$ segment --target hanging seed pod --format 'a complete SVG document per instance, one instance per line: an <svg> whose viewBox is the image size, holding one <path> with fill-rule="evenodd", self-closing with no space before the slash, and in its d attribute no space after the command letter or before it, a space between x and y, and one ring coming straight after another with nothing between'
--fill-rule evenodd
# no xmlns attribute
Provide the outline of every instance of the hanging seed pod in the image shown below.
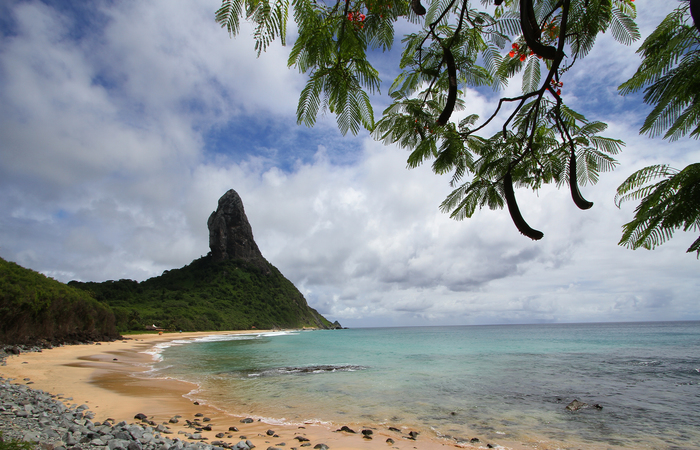
<svg viewBox="0 0 700 450"><path fill-rule="evenodd" d="M570 189L573 201L579 209L585 210L590 209L593 205L593 203L588 201L583 198L579 190L577 179L577 175L576 158L574 150L572 148L571 152L569 168L569 181Z"/></svg>
<svg viewBox="0 0 700 450"><path fill-rule="evenodd" d="M535 12L534 14L533 0L520 0L520 20L523 36L529 48L537 55L545 59L554 60L557 54L557 49L552 46L545 45L541 43L541 31L537 22Z"/></svg>
<svg viewBox="0 0 700 450"><path fill-rule="evenodd" d="M503 181L504 183L504 192L509 212L514 223L519 231L524 235L534 240L540 240L544 235L541 231L535 230L528 225L523 218L519 210L514 193L512 176L511 176L510 169L506 174Z"/></svg>
<svg viewBox="0 0 700 450"><path fill-rule="evenodd" d="M696 28L700 33L700 0L690 0L690 11Z"/></svg>
<svg viewBox="0 0 700 450"><path fill-rule="evenodd" d="M424 6L421 4L420 0L411 0L411 7L413 11L416 15L421 16L426 14L426 10Z"/></svg>

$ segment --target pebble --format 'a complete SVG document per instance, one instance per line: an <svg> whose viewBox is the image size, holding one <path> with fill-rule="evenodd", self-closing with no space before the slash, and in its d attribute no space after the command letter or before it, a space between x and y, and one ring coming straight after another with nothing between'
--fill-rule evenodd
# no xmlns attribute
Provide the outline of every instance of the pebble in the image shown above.
<svg viewBox="0 0 700 450"><path fill-rule="evenodd" d="M0 432L5 440L13 439L38 442L40 448L48 449L95 450L224 450L223 446L219 447L198 440L194 442L166 436L171 431L164 425L152 426L146 423L138 423L128 424L123 421L110 426L110 422L98 423L91 422L94 415L86 404L66 406L54 396L43 391L31 388L25 385L13 384L9 380L0 377ZM237 444L228 448L236 450L250 450L255 446L249 441L242 440Z"/></svg>

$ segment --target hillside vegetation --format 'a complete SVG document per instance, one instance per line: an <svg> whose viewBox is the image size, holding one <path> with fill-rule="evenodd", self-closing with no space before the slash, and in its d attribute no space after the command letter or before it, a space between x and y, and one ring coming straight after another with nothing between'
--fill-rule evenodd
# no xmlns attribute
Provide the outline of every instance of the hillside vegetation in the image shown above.
<svg viewBox="0 0 700 450"><path fill-rule="evenodd" d="M118 331L144 330L144 326L153 325L168 330L196 331L215 330L292 328L309 327L329 328L333 325L308 305L302 294L275 267L268 263L263 267L238 260L228 260L214 263L211 256L205 256L182 268L166 271L160 276L140 282L129 280L107 281L99 283L70 281L69 286L79 288L91 293L94 298L109 305L114 312Z"/></svg>
<svg viewBox="0 0 700 450"><path fill-rule="evenodd" d="M86 292L66 285L43 275L0 258L0 342L7 344L33 344L42 341L51 344L80 341L99 340L111 340L119 337L115 324L115 318L110 307L98 301Z"/></svg>

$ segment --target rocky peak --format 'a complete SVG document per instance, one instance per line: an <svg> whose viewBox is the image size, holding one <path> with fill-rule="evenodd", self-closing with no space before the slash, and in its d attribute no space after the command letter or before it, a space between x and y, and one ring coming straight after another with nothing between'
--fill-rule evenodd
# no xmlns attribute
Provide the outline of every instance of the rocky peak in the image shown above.
<svg viewBox="0 0 700 450"><path fill-rule="evenodd" d="M226 260L244 260L260 266L267 266L267 263L254 240L252 230L244 210L243 202L235 190L231 189L219 199L217 209L210 216L207 223L209 231L209 243L214 263Z"/></svg>

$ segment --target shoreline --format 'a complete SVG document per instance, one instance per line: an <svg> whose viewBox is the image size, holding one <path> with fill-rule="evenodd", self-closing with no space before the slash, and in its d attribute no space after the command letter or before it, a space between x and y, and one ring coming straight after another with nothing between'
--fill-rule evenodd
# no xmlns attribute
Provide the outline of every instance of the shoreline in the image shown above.
<svg viewBox="0 0 700 450"><path fill-rule="evenodd" d="M67 406L85 404L93 414L95 422L103 422L109 419L134 423L136 414L145 414L151 423L169 428L166 436L192 442L185 433L198 433L204 443L223 442L232 446L242 439L252 441L256 448L310 446L323 444L332 449L408 449L443 450L451 447L466 448L486 448L486 442L470 444L419 435L412 440L408 430L391 430L373 423L361 428L352 427L356 433L337 431L343 425L311 423L300 425L284 423L268 423L259 419L249 423L240 422L247 417L229 414L212 406L189 400L187 396L196 397L197 385L177 380L138 376L149 370L153 362L152 354L145 353L157 345L178 340L220 335L266 333L266 330L245 331L201 332L132 335L118 341L64 346L41 351L8 356L0 370L0 377L54 395ZM363 430L371 430L370 439L362 434ZM194 430L193 425L203 431Z"/></svg>

